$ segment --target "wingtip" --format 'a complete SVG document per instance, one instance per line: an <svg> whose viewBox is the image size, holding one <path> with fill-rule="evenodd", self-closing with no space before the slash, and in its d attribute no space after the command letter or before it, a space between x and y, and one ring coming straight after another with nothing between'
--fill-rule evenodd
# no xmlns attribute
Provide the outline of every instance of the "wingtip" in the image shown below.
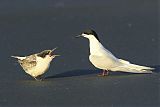
<svg viewBox="0 0 160 107"><path fill-rule="evenodd" d="M143 72L146 73L153 73L153 71L145 71L147 72Z"/></svg>
<svg viewBox="0 0 160 107"><path fill-rule="evenodd" d="M148 69L142 69L147 71L151 71L155 70L155 68L149 67L146 68Z"/></svg>

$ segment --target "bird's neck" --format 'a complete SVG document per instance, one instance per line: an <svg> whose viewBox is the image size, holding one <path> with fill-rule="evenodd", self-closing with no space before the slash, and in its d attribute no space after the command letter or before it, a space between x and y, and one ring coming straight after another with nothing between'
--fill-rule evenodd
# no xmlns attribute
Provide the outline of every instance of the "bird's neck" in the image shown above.
<svg viewBox="0 0 160 107"><path fill-rule="evenodd" d="M95 38L90 38L92 39L89 39L90 50L90 54L93 55L101 55L101 52L100 51L103 47L101 43Z"/></svg>

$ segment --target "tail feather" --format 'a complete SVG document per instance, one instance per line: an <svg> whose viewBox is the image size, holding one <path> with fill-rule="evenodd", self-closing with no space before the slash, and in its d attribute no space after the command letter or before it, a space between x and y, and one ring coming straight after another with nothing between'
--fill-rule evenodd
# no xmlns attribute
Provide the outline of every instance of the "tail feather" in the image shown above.
<svg viewBox="0 0 160 107"><path fill-rule="evenodd" d="M132 64L129 65L133 68L135 68L139 70L154 70L154 68L143 66Z"/></svg>
<svg viewBox="0 0 160 107"><path fill-rule="evenodd" d="M119 60L122 64L122 66L115 67L117 68L115 70L127 72L138 73L152 73L152 70L154 70L154 68L143 66L138 65L134 64L131 64L130 62L120 59Z"/></svg>
<svg viewBox="0 0 160 107"><path fill-rule="evenodd" d="M25 59L25 57L15 56L11 56L11 57L21 60Z"/></svg>

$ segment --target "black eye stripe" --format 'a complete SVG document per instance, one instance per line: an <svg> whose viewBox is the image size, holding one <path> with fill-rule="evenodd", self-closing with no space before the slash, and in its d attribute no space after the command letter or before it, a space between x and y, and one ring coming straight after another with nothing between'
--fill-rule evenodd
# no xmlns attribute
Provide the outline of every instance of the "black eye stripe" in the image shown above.
<svg viewBox="0 0 160 107"><path fill-rule="evenodd" d="M37 54L37 56L44 58L46 58L44 57L50 53L50 50L46 50L44 51L43 51Z"/></svg>

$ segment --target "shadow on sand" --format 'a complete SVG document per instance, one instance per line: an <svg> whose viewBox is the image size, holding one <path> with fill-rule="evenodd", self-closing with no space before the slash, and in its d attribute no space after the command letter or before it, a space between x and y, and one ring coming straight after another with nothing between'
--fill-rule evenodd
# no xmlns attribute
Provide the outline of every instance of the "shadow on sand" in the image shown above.
<svg viewBox="0 0 160 107"><path fill-rule="evenodd" d="M58 74L56 74L52 76L45 77L45 79L56 78L61 78L68 77L81 76L87 75L98 74L99 70L70 70L72 71L68 71Z"/></svg>
<svg viewBox="0 0 160 107"><path fill-rule="evenodd" d="M95 75L97 75L101 73L103 71L99 70L90 70L83 69L79 70L74 70L68 71L58 74L51 76L45 77L45 79L58 78L72 77L79 76ZM109 76L122 76L127 75L125 76L130 75L134 75L137 73L133 74L135 73L120 72L111 72L110 71ZM150 66L156 69L152 72L159 73L160 73L160 65L155 65L157 66ZM139 73L138 75L140 75Z"/></svg>
<svg viewBox="0 0 160 107"><path fill-rule="evenodd" d="M101 72L101 70L71 70L73 71L68 71L58 74L56 74L52 76L45 77L45 79L58 78L72 77L81 76L86 76L93 75L98 76ZM109 76L123 76L132 75L136 75L134 73L120 72L109 72Z"/></svg>

